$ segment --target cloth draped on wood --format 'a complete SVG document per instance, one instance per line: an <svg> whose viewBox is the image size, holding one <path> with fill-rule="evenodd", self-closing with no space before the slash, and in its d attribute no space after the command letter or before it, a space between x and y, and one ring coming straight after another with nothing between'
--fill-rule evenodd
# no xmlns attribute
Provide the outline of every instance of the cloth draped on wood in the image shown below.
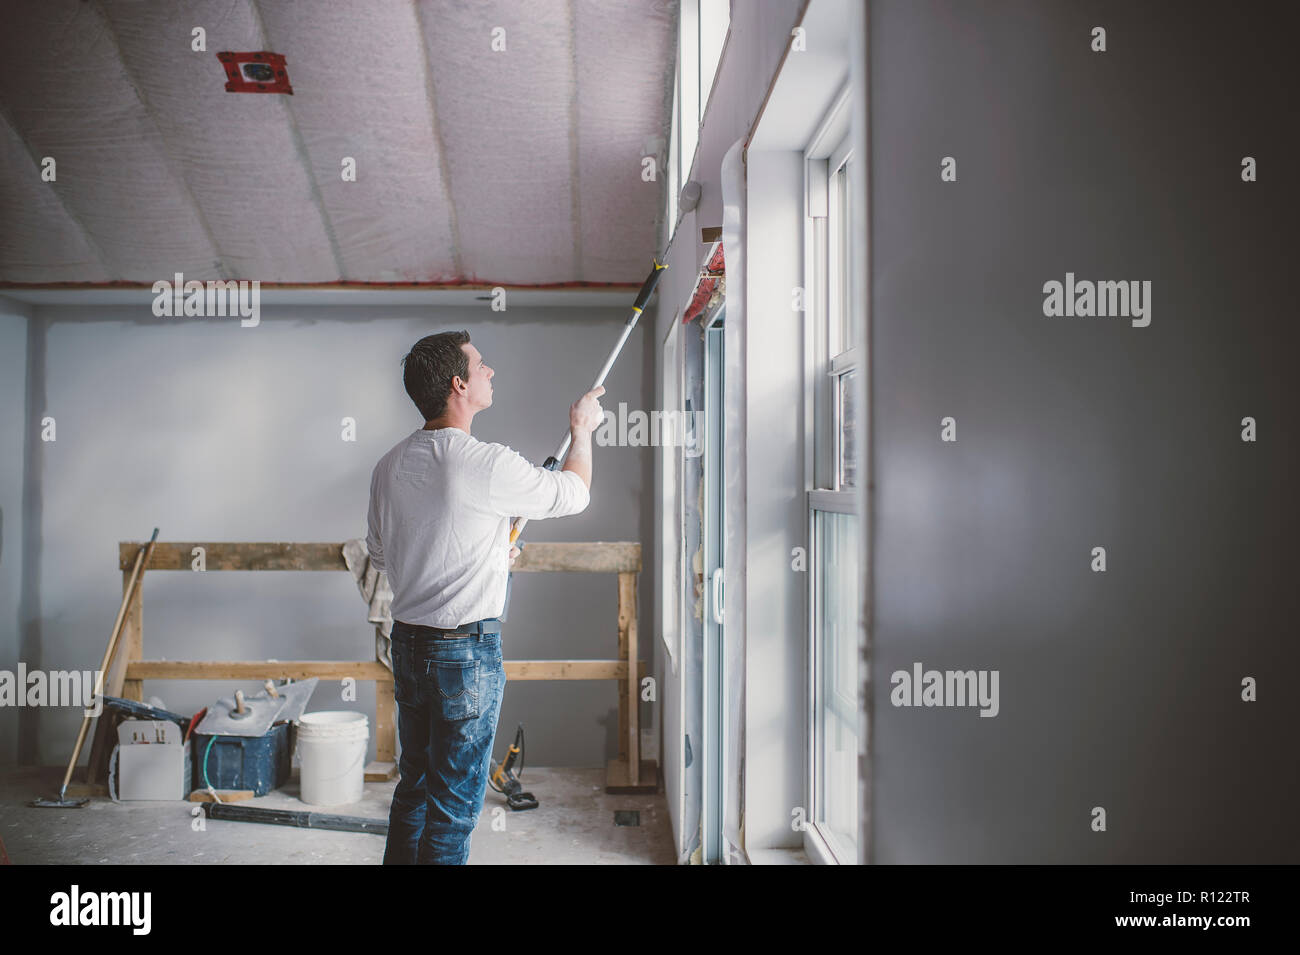
<svg viewBox="0 0 1300 955"><path fill-rule="evenodd" d="M392 671L391 641L392 621L390 607L394 595L384 572L372 566L365 539L357 538L344 542L342 549L345 563L356 581L361 594L368 604L368 622L375 624L375 644L376 658Z"/></svg>

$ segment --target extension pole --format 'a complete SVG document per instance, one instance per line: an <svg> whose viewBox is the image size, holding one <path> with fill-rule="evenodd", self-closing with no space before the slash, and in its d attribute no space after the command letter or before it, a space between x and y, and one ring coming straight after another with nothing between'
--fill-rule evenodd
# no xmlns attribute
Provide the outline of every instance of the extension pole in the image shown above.
<svg viewBox="0 0 1300 955"><path fill-rule="evenodd" d="M632 307L631 313L625 324L617 342L607 358L591 388L593 390L602 385L617 359L657 285L662 272L667 266L655 259L650 273L643 284ZM553 455L547 458L542 467L552 471L559 470L571 444L571 431L566 429L564 436ZM520 517L516 519L511 530L509 540L511 544L515 543L528 519Z"/></svg>

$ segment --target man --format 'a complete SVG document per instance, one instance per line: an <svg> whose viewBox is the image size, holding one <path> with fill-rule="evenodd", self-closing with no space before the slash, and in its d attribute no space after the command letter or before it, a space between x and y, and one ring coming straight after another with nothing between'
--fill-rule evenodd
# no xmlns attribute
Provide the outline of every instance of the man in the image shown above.
<svg viewBox="0 0 1300 955"><path fill-rule="evenodd" d="M602 419L599 387L583 396L570 409L571 446L562 472L536 467L505 445L480 442L470 434L473 415L492 405L493 375L465 331L434 334L421 339L403 359L405 388L426 422L382 457L372 473L367 542L373 566L386 572L393 592L392 656L400 748L400 776L391 807L384 864L466 864L472 834L484 800L492 748L505 682L500 636L509 567L520 551L509 544L510 518L545 519L580 513L589 504L592 463L592 433Z"/></svg>

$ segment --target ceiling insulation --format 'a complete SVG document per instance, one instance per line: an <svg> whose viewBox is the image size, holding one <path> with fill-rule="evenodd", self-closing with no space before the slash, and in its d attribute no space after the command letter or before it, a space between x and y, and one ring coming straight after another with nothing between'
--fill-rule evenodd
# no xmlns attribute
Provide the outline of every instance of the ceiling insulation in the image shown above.
<svg viewBox="0 0 1300 955"><path fill-rule="evenodd" d="M675 0L629 3L592 0L367 0L173 0L169 2L46 0L3 4L7 23L0 46L0 284L144 283L184 274L187 279L244 279L283 283L552 286L640 282L653 255L666 177L643 181L643 157L663 163L670 115L677 8ZM230 94L221 52L264 51L284 55L293 94ZM355 160L355 182L343 179L345 157ZM204 30L205 50L192 50L193 30ZM55 181L42 180L48 157L54 160Z"/></svg>

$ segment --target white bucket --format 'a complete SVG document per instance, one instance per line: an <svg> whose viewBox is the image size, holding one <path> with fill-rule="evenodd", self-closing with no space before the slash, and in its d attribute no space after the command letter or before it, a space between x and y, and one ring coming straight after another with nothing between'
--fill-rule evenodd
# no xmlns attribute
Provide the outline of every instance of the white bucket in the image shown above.
<svg viewBox="0 0 1300 955"><path fill-rule="evenodd" d="M369 736L367 716L351 711L324 711L305 714L298 721L297 744L301 760L300 780L302 801L309 804L326 806L357 802L363 797L364 765Z"/></svg>

